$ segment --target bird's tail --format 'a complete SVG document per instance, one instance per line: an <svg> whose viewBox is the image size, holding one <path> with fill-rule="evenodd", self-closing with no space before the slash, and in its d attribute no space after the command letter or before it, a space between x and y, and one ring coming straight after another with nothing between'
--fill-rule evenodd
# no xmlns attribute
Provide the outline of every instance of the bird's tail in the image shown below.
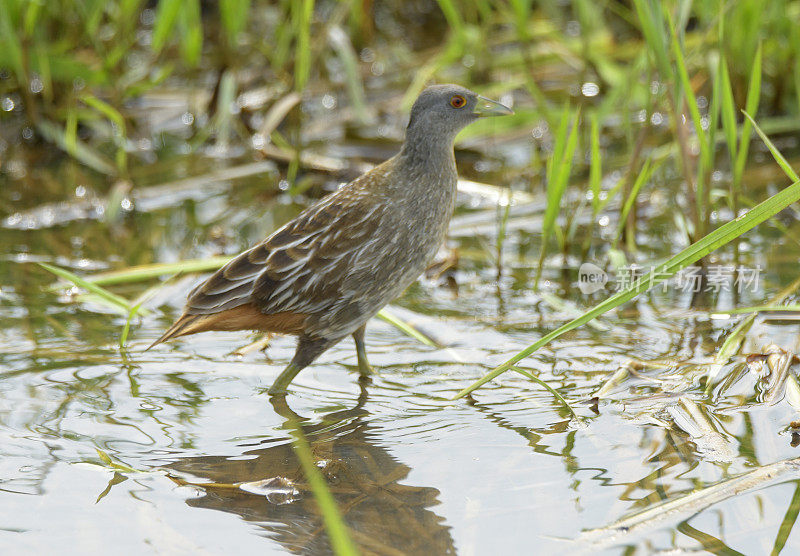
<svg viewBox="0 0 800 556"><path fill-rule="evenodd" d="M145 351L150 349L157 345L173 338L195 332L192 326L202 315L192 315L184 314L160 337L148 347Z"/></svg>

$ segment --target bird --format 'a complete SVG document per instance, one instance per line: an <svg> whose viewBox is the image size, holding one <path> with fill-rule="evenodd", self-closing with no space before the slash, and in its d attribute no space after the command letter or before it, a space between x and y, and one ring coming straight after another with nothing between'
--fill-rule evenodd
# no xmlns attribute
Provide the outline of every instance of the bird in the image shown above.
<svg viewBox="0 0 800 556"><path fill-rule="evenodd" d="M283 396L296 375L337 342L351 334L354 339L359 372L366 377L374 371L368 363L364 337L367 321L417 279L434 258L445 237L455 204L458 177L454 154L454 138L462 128L482 117L514 114L511 109L459 85L433 85L423 89L412 106L404 140L400 152L309 207L253 247L238 255L190 292L181 316L148 349L173 338L208 331L254 330L298 336L295 355L269 388L269 395Z"/></svg>

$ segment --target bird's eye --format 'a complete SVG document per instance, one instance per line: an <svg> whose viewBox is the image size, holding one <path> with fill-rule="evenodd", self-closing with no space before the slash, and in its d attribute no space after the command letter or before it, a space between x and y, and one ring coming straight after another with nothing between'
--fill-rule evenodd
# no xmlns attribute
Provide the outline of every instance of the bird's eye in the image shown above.
<svg viewBox="0 0 800 556"><path fill-rule="evenodd" d="M459 95L455 95L451 97L450 101L450 105L455 108L461 108L465 106L466 104L466 100L463 96Z"/></svg>

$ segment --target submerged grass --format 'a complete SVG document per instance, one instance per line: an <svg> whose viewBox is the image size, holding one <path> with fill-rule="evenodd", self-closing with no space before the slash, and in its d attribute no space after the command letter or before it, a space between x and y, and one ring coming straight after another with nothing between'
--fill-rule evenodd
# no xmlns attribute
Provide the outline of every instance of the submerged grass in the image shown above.
<svg viewBox="0 0 800 556"><path fill-rule="evenodd" d="M118 344L121 349L125 348L132 323L136 316L140 314L146 315L150 312L143 308L144 303L155 290L151 289L137 300L132 302L102 287L96 283L85 279L67 270L45 263L39 262L39 266L78 287L86 290L94 295L93 299L100 302L113 310L121 310L126 316L126 321L121 332Z"/></svg>
<svg viewBox="0 0 800 556"><path fill-rule="evenodd" d="M457 394L455 398L460 398L470 393L509 370L514 364L527 357L556 338L631 300L673 276L678 272L758 225L800 199L800 182L796 182L753 208L745 215L723 225L669 259L638 279L630 286L620 291L578 317L539 339L527 348L521 351Z"/></svg>
<svg viewBox="0 0 800 556"><path fill-rule="evenodd" d="M39 266L59 277L69 282L94 294L100 299L109 307L113 309L121 309L126 312L131 311L133 307L128 300L103 288L96 284L86 280L79 276L67 270L45 263L39 262Z"/></svg>
<svg viewBox="0 0 800 556"><path fill-rule="evenodd" d="M719 482L713 485L691 491L621 519L601 528L584 531L577 542L589 544L594 550L620 543L620 536L629 537L653 530L668 523L687 518L712 505L736 496L769 486L793 476L800 467L800 457L776 462Z"/></svg>
<svg viewBox="0 0 800 556"><path fill-rule="evenodd" d="M544 381L535 376L531 373L525 370L515 366L510 369L521 375L544 388L554 396L568 411L574 420L580 418L570 403L556 390Z"/></svg>
<svg viewBox="0 0 800 556"><path fill-rule="evenodd" d="M314 497L319 507L334 553L341 556L357 556L359 552L351 538L346 524L342 517L333 495L320 471L317 466L309 445L299 424L292 420L288 424L293 430L295 452L299 460Z"/></svg>

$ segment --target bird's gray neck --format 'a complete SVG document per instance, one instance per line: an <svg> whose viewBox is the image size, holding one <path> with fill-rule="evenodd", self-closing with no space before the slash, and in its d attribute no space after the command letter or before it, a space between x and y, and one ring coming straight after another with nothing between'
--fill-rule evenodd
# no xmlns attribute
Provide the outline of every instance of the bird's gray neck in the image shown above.
<svg viewBox="0 0 800 556"><path fill-rule="evenodd" d="M437 237L436 246L445 233L454 208L456 195L457 175L453 149L453 137L423 133L418 132L410 125L406 135L406 140L400 152L396 157L394 172L400 179L392 180L393 196L395 204L403 206L406 214L413 215L416 220L424 223L420 228Z"/></svg>
<svg viewBox="0 0 800 556"><path fill-rule="evenodd" d="M453 147L455 135L433 131L430 126L416 125L412 122L407 128L405 141L398 156L398 162L406 169L409 174L418 175L440 176L445 179L450 178L457 179Z"/></svg>

